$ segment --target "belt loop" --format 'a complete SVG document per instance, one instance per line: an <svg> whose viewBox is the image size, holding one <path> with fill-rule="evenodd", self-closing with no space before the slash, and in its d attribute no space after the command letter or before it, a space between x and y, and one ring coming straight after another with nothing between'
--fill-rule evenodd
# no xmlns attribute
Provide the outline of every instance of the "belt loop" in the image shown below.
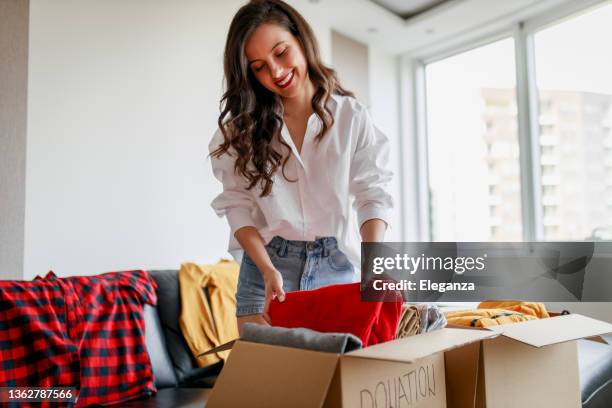
<svg viewBox="0 0 612 408"><path fill-rule="evenodd" d="M277 253L280 257L285 257L287 252L287 241L283 238L281 238L279 247Z"/></svg>
<svg viewBox="0 0 612 408"><path fill-rule="evenodd" d="M323 253L323 257L328 257L329 255L329 242L328 238L324 238L323 240L322 238Z"/></svg>

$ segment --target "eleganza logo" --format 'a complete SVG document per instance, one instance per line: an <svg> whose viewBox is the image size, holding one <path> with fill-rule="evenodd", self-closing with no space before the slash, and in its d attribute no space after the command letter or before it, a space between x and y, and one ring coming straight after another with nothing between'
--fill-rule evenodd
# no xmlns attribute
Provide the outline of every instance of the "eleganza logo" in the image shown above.
<svg viewBox="0 0 612 408"><path fill-rule="evenodd" d="M486 253L479 257L454 257L426 256L422 254L416 258L407 254L396 254L395 257L374 257L372 261L372 272L378 275L391 270L399 270L406 271L413 275L419 271L452 271L457 274L461 275L467 271L474 271L472 270L482 271L486 269L485 261L487 255Z"/></svg>

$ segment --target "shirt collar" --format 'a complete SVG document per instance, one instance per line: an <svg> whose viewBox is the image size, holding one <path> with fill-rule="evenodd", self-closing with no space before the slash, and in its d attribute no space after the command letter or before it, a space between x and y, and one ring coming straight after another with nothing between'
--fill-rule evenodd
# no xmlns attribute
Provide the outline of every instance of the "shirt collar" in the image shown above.
<svg viewBox="0 0 612 408"><path fill-rule="evenodd" d="M339 94L335 93L332 93L331 96L330 101L331 101L333 105L331 106L335 109L341 103L343 96Z"/></svg>
<svg viewBox="0 0 612 408"><path fill-rule="evenodd" d="M339 94L335 93L332 93L330 98L328 102L328 104L331 110L334 110L341 104L343 96ZM279 101L277 109L277 113L281 118L283 117L284 109L282 102L279 98Z"/></svg>

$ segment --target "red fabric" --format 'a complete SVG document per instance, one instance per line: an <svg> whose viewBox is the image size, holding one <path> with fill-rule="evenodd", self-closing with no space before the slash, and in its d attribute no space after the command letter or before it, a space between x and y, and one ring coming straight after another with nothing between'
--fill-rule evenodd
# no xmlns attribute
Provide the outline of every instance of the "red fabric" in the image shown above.
<svg viewBox="0 0 612 408"><path fill-rule="evenodd" d="M77 347L68 334L67 315L71 307L66 303L71 299L57 283L43 280L36 281L0 281L0 387L23 387L28 386L51 387L78 387L79 381L80 363Z"/></svg>
<svg viewBox="0 0 612 408"><path fill-rule="evenodd" d="M322 332L352 333L361 339L364 347L388 341L394 339L402 308L402 302L379 302L361 301L360 283L327 286L313 290L298 291L287 293L285 301L282 303L275 299L270 305L269 314L273 326L280 326L290 328L302 327Z"/></svg>
<svg viewBox="0 0 612 408"><path fill-rule="evenodd" d="M0 347L0 387L33 386L69 386L79 388L77 407L93 404L108 405L156 392L150 360L145 345L143 307L145 303L156 305L156 283L146 271L107 272L101 275L58 278L51 272L44 278L37 277L33 282L11 281L0 282L0 330Z"/></svg>

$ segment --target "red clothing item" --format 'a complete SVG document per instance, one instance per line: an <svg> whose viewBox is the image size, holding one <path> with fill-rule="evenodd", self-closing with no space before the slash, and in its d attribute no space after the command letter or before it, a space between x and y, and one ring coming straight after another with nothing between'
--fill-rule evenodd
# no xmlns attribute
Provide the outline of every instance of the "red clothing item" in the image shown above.
<svg viewBox="0 0 612 408"><path fill-rule="evenodd" d="M156 283L146 271L126 271L99 275L58 278L51 272L44 278L37 277L34 281L0 281L0 387L74 387L80 390L76 408L91 404L108 405L155 393L154 379L145 341L143 308L145 304L156 305ZM44 402L30 404L20 403L19 406L65 406L69 403Z"/></svg>
<svg viewBox="0 0 612 408"><path fill-rule="evenodd" d="M388 341L394 339L402 308L402 302L379 302L361 301L360 283L353 283L328 286L313 290L306 290L287 293L283 304L276 299L270 304L269 313L272 325L290 328L296 328L301 327L323 332L352 333L361 339L364 347Z"/></svg>
<svg viewBox="0 0 612 408"><path fill-rule="evenodd" d="M45 279L50 281L57 280L70 289L75 297L73 314L74 320L71 336L78 348L80 360L80 383L79 397L76 406L83 407L91 404L110 405L144 396L150 396L156 392L152 368L145 341L144 304L156 305L157 301L156 289L157 285L148 272L140 270L111 272L99 275L58 278L49 273Z"/></svg>
<svg viewBox="0 0 612 408"><path fill-rule="evenodd" d="M56 282L39 280L33 281L0 281L0 387L24 387L28 386L45 387L79 387L80 360L76 344L70 337L69 333L71 329L68 316L71 311L71 302L74 297L69 294ZM54 406L51 402L31 404L42 407ZM13 406L20 406L16 401Z"/></svg>

